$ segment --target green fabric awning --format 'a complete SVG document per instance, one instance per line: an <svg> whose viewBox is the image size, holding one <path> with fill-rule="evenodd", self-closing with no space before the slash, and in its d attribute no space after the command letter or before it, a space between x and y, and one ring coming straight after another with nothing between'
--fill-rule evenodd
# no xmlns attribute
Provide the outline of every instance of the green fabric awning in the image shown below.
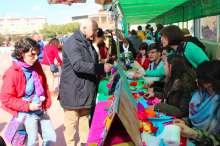
<svg viewBox="0 0 220 146"><path fill-rule="evenodd" d="M220 0L119 0L119 4L126 21L126 23L133 24L143 24L151 22L166 24L188 21L189 20L208 16L219 15L220 13Z"/></svg>

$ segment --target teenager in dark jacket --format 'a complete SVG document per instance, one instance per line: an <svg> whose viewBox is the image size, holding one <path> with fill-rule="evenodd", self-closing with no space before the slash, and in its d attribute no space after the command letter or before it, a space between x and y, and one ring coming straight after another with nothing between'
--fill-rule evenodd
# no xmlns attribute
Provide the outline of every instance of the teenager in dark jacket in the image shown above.
<svg viewBox="0 0 220 146"><path fill-rule="evenodd" d="M122 43L119 45L120 49L120 53L132 53L134 57L135 56L137 55L136 52L136 51L133 45L129 40L128 38L123 38Z"/></svg>
<svg viewBox="0 0 220 146"><path fill-rule="evenodd" d="M139 53L139 49L138 48L141 43L142 43L142 39L138 36L136 31L134 30L132 30L131 33L132 34L129 38L129 40L132 44L133 45L136 52L137 55ZM133 57L136 58L136 56Z"/></svg>
<svg viewBox="0 0 220 146"><path fill-rule="evenodd" d="M179 54L172 54L166 57L168 58L166 59L164 68L165 72L165 76L169 77L166 79L165 90L163 93L159 92L147 92L145 95L146 98L152 98L157 97L162 100L166 103L159 103L155 105L149 106L148 109L157 109L162 112L164 112L169 115L174 116L178 118L181 118L189 115L189 103L191 99L191 93L195 90L194 85L196 77L195 70L188 67L183 57Z"/></svg>
<svg viewBox="0 0 220 146"><path fill-rule="evenodd" d="M192 98L189 104L189 117L182 118L181 120L179 119L174 120L173 123L177 125L181 128L181 136L188 138L193 143L197 146L219 146L220 142L220 99L220 80L219 76L220 72L220 62L216 60L211 61L206 61L201 63L198 67L196 72L197 74L197 78L196 80L198 89L192 94Z"/></svg>

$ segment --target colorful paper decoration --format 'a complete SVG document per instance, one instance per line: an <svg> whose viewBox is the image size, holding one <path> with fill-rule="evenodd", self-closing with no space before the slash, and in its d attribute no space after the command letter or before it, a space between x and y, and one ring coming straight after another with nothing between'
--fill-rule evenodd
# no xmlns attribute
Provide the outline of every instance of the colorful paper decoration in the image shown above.
<svg viewBox="0 0 220 146"><path fill-rule="evenodd" d="M138 93L142 96L146 93L142 91L138 91Z"/></svg>
<svg viewBox="0 0 220 146"><path fill-rule="evenodd" d="M130 86L137 86L137 82L132 82L131 81Z"/></svg>
<svg viewBox="0 0 220 146"><path fill-rule="evenodd" d="M155 106L157 103L161 103L159 99L157 97L152 101L154 104Z"/></svg>
<svg viewBox="0 0 220 146"><path fill-rule="evenodd" d="M144 111L145 109L145 108L139 101L138 103L138 111Z"/></svg>
<svg viewBox="0 0 220 146"><path fill-rule="evenodd" d="M107 88L110 89L111 89L112 84L107 84Z"/></svg>
<svg viewBox="0 0 220 146"><path fill-rule="evenodd" d="M95 3L99 4L104 6L105 5L112 3L112 0L95 0Z"/></svg>
<svg viewBox="0 0 220 146"><path fill-rule="evenodd" d="M146 100L142 97L140 98L138 98L137 101L141 103L144 107L145 109L149 107L148 103L147 105L147 100Z"/></svg>
<svg viewBox="0 0 220 146"><path fill-rule="evenodd" d="M154 110L150 110L152 109L148 110L145 110L144 113L150 117L156 117L156 112L155 114Z"/></svg>
<svg viewBox="0 0 220 146"><path fill-rule="evenodd" d="M86 0L47 0L49 4L63 4L71 6L73 3L86 3Z"/></svg>
<svg viewBox="0 0 220 146"><path fill-rule="evenodd" d="M157 127L153 127L153 123L148 121L149 120L142 120L142 124L140 128L140 131L143 132L151 133L155 133L158 129Z"/></svg>
<svg viewBox="0 0 220 146"><path fill-rule="evenodd" d="M144 113L145 112L139 111L138 116L140 120L147 119L150 117Z"/></svg>

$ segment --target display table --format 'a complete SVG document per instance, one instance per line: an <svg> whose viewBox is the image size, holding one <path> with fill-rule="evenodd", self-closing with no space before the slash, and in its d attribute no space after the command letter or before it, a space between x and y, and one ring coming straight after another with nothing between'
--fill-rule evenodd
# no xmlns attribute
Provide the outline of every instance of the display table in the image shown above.
<svg viewBox="0 0 220 146"><path fill-rule="evenodd" d="M108 91L107 84L109 84L109 81L103 80L100 83L97 98L97 102L96 107L93 118L92 124L90 129L89 138L88 136L87 146L91 143L96 143L100 146L100 145L102 141L102 136L101 138L102 133L105 128L105 126L104 122L106 118L108 115L108 111L106 111L104 110L106 106L109 106L110 102L111 101L107 101L110 96L104 94L109 92ZM113 145L119 143L127 142L132 141L130 137L126 137L126 136L120 139L117 135L125 135L124 133L124 129L121 129L120 132L115 133L111 135L108 138L109 140L108 144ZM143 91L146 92L148 91L145 89L139 89L144 86L143 81L142 79L135 82L139 83L138 84L138 86L134 87L129 87L137 89L137 90L133 92ZM181 139L181 146L186 146L186 143L185 139ZM117 129L118 126L115 126L113 127ZM114 143L109 142L112 141L113 141L114 139ZM191 145L187 143L187 146L189 146Z"/></svg>
<svg viewBox="0 0 220 146"><path fill-rule="evenodd" d="M99 146L102 140L101 136L102 132L104 129L105 125L103 123L106 118L108 114L108 111L104 111L105 106L107 106L111 103L108 101L102 101L104 102L100 102L96 104L95 113L94 111L93 120L91 126L89 135L87 143L87 145L90 143L98 143Z"/></svg>

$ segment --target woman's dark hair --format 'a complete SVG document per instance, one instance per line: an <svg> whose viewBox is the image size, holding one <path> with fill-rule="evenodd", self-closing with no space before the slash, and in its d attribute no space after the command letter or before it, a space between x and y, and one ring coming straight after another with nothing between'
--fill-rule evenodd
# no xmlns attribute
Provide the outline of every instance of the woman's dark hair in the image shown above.
<svg viewBox="0 0 220 146"><path fill-rule="evenodd" d="M151 45L147 48L147 52L152 50L155 49L158 51L156 52L161 52L161 48L159 44L155 43L154 43L150 44Z"/></svg>
<svg viewBox="0 0 220 146"><path fill-rule="evenodd" d="M106 37L111 38L112 41L111 46L111 53L113 54L117 54L116 43L114 39L113 38L112 34L109 30L105 30L104 33L104 39L108 38ZM99 44L98 43L98 48L102 48L101 47L105 48L105 43L103 42ZM111 36L108 35L110 32Z"/></svg>
<svg viewBox="0 0 220 146"><path fill-rule="evenodd" d="M213 87L213 91L218 92L216 93L220 94L220 62L216 60L212 60L214 61L205 61L200 64L199 65L197 68L196 72L197 74L198 80L198 84L200 88L204 91L206 91L205 87L202 85L205 83L211 83Z"/></svg>
<svg viewBox="0 0 220 146"><path fill-rule="evenodd" d="M98 28L97 38L98 36L99 38L103 36L104 33L102 29L100 28Z"/></svg>
<svg viewBox="0 0 220 146"><path fill-rule="evenodd" d="M166 37L167 37L168 41L168 46L174 45L178 45L180 42L184 41L184 37L182 32L178 26L172 25L173 26L168 26L163 28L160 32L160 35Z"/></svg>
<svg viewBox="0 0 220 146"><path fill-rule="evenodd" d="M196 71L198 80L198 84L199 88L201 88L202 91L206 91L207 93L207 89L204 86L204 84L209 83L211 83L213 88L212 90L218 94L220 94L220 62L218 60L215 60L211 61L205 61L199 64ZM202 94L202 92L199 93L203 96L201 96L201 103L203 103L205 99L205 94ZM220 106L220 104L219 104L214 113L215 117L216 116ZM219 123L220 123L220 120L218 119L217 119ZM218 102L220 100L219 98Z"/></svg>
<svg viewBox="0 0 220 146"><path fill-rule="evenodd" d="M193 89L196 77L196 75L195 71L194 71L188 67L183 56L179 54L170 54L172 55L168 55L167 58L168 65L169 67L172 63L171 71L171 75L172 76L168 77L168 81L167 81L165 86L165 90L162 97L164 99L168 98L167 97L168 92L170 91L174 83L178 78L179 80L179 96L177 100L176 106L179 106L179 102L182 98L183 93L185 84L190 82L191 84L192 82L192 89ZM186 74L189 76L189 80L187 80L187 81L183 78L185 73Z"/></svg>
<svg viewBox="0 0 220 146"><path fill-rule="evenodd" d="M145 56L148 57L147 52L148 44L144 42L145 43L142 43L138 46L139 50L145 50Z"/></svg>
<svg viewBox="0 0 220 146"><path fill-rule="evenodd" d="M169 53L174 49L168 46L166 47L164 47L163 46L162 51L165 50Z"/></svg>
<svg viewBox="0 0 220 146"><path fill-rule="evenodd" d="M162 29L164 28L162 24L157 24L157 30L158 32Z"/></svg>
<svg viewBox="0 0 220 146"><path fill-rule="evenodd" d="M137 32L133 29L131 32L132 35L137 35Z"/></svg>
<svg viewBox="0 0 220 146"><path fill-rule="evenodd" d="M61 51L63 50L63 45L59 45L58 50Z"/></svg>
<svg viewBox="0 0 220 146"><path fill-rule="evenodd" d="M139 29L137 30L142 30L142 26L139 25L137 28Z"/></svg>
<svg viewBox="0 0 220 146"><path fill-rule="evenodd" d="M57 38L52 38L47 45L54 45L58 48L59 48L60 42Z"/></svg>
<svg viewBox="0 0 220 146"><path fill-rule="evenodd" d="M33 50L40 50L41 47L40 44L33 39L28 37L23 37L19 39L15 44L15 48L12 53L11 55L12 57L16 57L17 60L23 61L23 59L22 54L25 53L29 52L31 48L31 52Z"/></svg>
<svg viewBox="0 0 220 146"><path fill-rule="evenodd" d="M150 29L150 27L148 25L144 28L146 29Z"/></svg>

